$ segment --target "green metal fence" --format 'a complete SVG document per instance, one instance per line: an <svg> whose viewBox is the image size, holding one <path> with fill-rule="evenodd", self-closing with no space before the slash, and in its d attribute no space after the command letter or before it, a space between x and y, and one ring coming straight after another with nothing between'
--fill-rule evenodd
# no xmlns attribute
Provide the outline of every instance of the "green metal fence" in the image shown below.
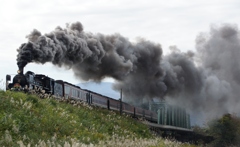
<svg viewBox="0 0 240 147"><path fill-rule="evenodd" d="M173 106L168 104L164 101L163 101L156 103L152 103L149 105L149 109L153 111L156 111L158 115L158 124L167 125L169 125L179 127L186 128L190 129L190 116L186 111L184 108L176 107L178 106Z"/></svg>

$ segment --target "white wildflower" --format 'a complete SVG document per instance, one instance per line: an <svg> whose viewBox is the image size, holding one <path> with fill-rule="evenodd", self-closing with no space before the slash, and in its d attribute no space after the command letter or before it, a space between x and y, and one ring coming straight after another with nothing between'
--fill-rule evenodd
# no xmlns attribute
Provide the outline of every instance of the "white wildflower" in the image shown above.
<svg viewBox="0 0 240 147"><path fill-rule="evenodd" d="M12 96L10 101L13 105L15 102L15 101Z"/></svg>
<svg viewBox="0 0 240 147"><path fill-rule="evenodd" d="M72 147L80 147L80 143L78 142L76 141L78 140L74 139L71 138Z"/></svg>
<svg viewBox="0 0 240 147"><path fill-rule="evenodd" d="M19 144L20 147L25 147L25 146L21 140L16 142L18 143L16 144Z"/></svg>
<svg viewBox="0 0 240 147"><path fill-rule="evenodd" d="M7 129L5 132L5 141L8 142L12 142L12 137Z"/></svg>
<svg viewBox="0 0 240 147"><path fill-rule="evenodd" d="M67 142L65 142L64 145L64 147L71 147L71 145Z"/></svg>
<svg viewBox="0 0 240 147"><path fill-rule="evenodd" d="M12 129L14 132L14 133L18 133L19 132L19 128L14 122Z"/></svg>
<svg viewBox="0 0 240 147"><path fill-rule="evenodd" d="M56 141L57 137L57 134L55 132L54 135L51 139L53 140L51 141Z"/></svg>
<svg viewBox="0 0 240 147"><path fill-rule="evenodd" d="M8 118L12 118L12 114L10 113L8 116Z"/></svg>
<svg viewBox="0 0 240 147"><path fill-rule="evenodd" d="M38 144L34 146L37 147L47 147L47 145L44 140L39 140Z"/></svg>
<svg viewBox="0 0 240 147"><path fill-rule="evenodd" d="M32 107L32 103L28 102L26 102L23 104L23 108L26 108L28 110Z"/></svg>

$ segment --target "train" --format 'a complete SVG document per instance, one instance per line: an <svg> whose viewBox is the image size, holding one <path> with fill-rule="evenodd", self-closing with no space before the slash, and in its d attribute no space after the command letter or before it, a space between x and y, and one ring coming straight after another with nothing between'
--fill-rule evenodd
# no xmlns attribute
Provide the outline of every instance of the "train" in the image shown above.
<svg viewBox="0 0 240 147"><path fill-rule="evenodd" d="M117 100L86 89L83 89L80 87L62 80L56 80L43 74L36 74L31 71L27 71L24 75L23 69L19 69L18 74L14 76L11 83L11 75L6 75L6 90L23 90L23 91L31 89L35 89L37 88L42 90L46 93L50 94L56 97L76 100L77 101L86 101L89 105L93 105L101 107L109 110L113 110L128 114L136 118L143 118L148 121L152 123L161 125L174 126L173 128L183 128L190 129L190 118L184 110L177 108L171 107L166 105L163 107L162 103L157 109L155 104L153 110L153 105L149 106L152 109L147 109L135 106L122 101L122 99Z"/></svg>

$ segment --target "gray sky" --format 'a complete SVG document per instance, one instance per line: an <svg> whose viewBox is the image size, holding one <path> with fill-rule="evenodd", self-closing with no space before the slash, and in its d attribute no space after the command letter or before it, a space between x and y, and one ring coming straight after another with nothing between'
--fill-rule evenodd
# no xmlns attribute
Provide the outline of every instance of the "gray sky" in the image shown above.
<svg viewBox="0 0 240 147"><path fill-rule="evenodd" d="M189 0L150 0L146 1L140 0L134 0L130 1L124 0L100 0L102 1L92 0L87 1L79 0L43 0L39 1L23 0L1 0L0 9L0 52L0 80L5 80L5 74L15 74L18 69L16 62L17 49L22 43L27 42L26 36L34 29L38 30L43 34L51 32L58 26L65 27L66 23L72 23L79 21L82 23L86 32L109 34L119 33L133 42L138 36L161 44L163 49L164 54L167 54L169 46L176 45L180 50L184 52L188 50L195 50L195 37L201 32L209 32L210 26L228 23L239 25L240 21L240 0L197 0L193 1ZM56 79L61 79L73 83L79 83L80 81L75 79L72 72L68 70L57 68L50 64L40 65L33 63L26 65L25 71L30 70L39 73L45 74ZM0 88L3 87L1 83Z"/></svg>

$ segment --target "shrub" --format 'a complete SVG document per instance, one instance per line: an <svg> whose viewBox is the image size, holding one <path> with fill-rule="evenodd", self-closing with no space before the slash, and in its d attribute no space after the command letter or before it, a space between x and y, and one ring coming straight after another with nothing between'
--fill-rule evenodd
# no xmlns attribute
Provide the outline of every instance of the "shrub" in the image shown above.
<svg viewBox="0 0 240 147"><path fill-rule="evenodd" d="M230 114L226 114L221 117L221 118L214 120L213 120L208 123L209 125L209 132L215 139L215 140L212 145L218 147L223 147L228 146L239 145L240 143L240 119Z"/></svg>

